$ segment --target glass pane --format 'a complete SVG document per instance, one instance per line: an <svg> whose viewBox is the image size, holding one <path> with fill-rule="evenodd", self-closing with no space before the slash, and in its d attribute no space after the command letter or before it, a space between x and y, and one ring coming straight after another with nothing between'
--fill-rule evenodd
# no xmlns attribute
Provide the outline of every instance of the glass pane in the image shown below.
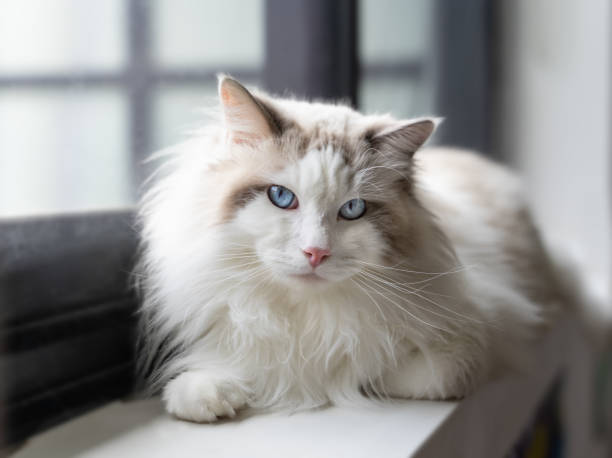
<svg viewBox="0 0 612 458"><path fill-rule="evenodd" d="M108 89L90 89L83 91L14 89L0 91L0 216L10 216L71 211L98 208L110 208L126 206L131 201L130 164L127 135L128 123L124 98L120 92Z"/></svg>
<svg viewBox="0 0 612 458"><path fill-rule="evenodd" d="M166 86L159 89L155 97L154 106L153 135L153 142L154 150L158 150L185 140L193 131L202 127L209 119L206 114L206 110L218 106L217 84L215 80L209 83L197 86ZM259 82L241 79L241 82L247 86L256 86Z"/></svg>
<svg viewBox="0 0 612 458"><path fill-rule="evenodd" d="M398 117L414 117L430 114L434 105L433 94L433 73L435 69L432 49L434 1L426 0L359 0L359 57L362 70L362 76L359 87L359 99L362 111L388 113Z"/></svg>
<svg viewBox="0 0 612 458"><path fill-rule="evenodd" d="M435 2L428 0L360 0L359 25L360 36L359 43L361 59L366 62L393 61L403 61L417 59L421 59L424 55L429 44L432 12Z"/></svg>
<svg viewBox="0 0 612 458"><path fill-rule="evenodd" d="M361 110L367 113L389 113L398 118L407 118L423 116L425 114L429 114L427 107L431 105L428 99L429 93L420 80L415 78L389 77L365 77L361 79L359 89Z"/></svg>
<svg viewBox="0 0 612 458"><path fill-rule="evenodd" d="M0 4L0 67L2 76L13 74L35 74L90 70L106 71L115 70L126 62L125 15L125 2L120 0L4 0Z"/></svg>
<svg viewBox="0 0 612 458"><path fill-rule="evenodd" d="M180 66L213 67L221 70L225 67L239 67L258 68L262 66L264 52L263 47L264 26L263 15L263 0L235 0L217 1L185 0L152 0L153 54L157 62L164 66Z"/></svg>
<svg viewBox="0 0 612 458"><path fill-rule="evenodd" d="M166 88L159 91L156 95L154 103L153 137L153 145L155 150L166 147L186 139L189 134L202 125L206 121L204 109L216 103L217 87L215 81L203 86Z"/></svg>

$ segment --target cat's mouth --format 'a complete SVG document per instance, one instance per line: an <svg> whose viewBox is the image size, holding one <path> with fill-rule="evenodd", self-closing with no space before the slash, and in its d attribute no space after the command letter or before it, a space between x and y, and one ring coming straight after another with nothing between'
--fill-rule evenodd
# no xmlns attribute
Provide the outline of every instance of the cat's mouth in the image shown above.
<svg viewBox="0 0 612 458"><path fill-rule="evenodd" d="M293 278L306 282L322 282L327 281L322 277L313 272L308 272L310 273L300 274L293 274L289 275Z"/></svg>

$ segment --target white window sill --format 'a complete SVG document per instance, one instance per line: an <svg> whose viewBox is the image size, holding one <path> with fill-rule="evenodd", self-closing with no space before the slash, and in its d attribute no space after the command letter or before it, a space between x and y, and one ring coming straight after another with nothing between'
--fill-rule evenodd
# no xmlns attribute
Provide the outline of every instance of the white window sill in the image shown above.
<svg viewBox="0 0 612 458"><path fill-rule="evenodd" d="M568 323L562 323L554 329L536 349L540 363L537 372L508 378L490 383L469 398L459 402L399 401L386 406L366 408L333 408L291 415L275 414L244 416L238 420L200 425L176 420L165 414L159 400L116 402L34 437L15 454L14 458L79 456L88 457L193 457L212 456L289 457L317 457L321 456L382 457L503 457L508 453L532 417L541 399L572 353L569 348L576 335ZM570 443L568 456L572 456Z"/></svg>

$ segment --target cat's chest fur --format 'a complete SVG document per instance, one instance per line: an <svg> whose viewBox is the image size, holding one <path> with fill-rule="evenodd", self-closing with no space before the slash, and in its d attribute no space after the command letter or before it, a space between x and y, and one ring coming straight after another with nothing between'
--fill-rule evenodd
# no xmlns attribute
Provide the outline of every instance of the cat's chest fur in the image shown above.
<svg viewBox="0 0 612 458"><path fill-rule="evenodd" d="M287 401L287 406L293 408L322 405L333 399L337 403L358 401L360 389L376 389L387 368L397 364L397 358L402 358L415 347L409 341L405 328L399 322L391 323L372 304L372 299L365 294L356 294L346 287L333 291L327 291L316 297L306 299L286 293L271 295L265 292L251 294L248 299L239 296L230 298L225 307L226 314L220 322L219 333L220 350L226 358L246 373L253 374L252 384L260 403L254 402L253 406L269 407ZM352 386L353 390L346 390L346 386Z"/></svg>

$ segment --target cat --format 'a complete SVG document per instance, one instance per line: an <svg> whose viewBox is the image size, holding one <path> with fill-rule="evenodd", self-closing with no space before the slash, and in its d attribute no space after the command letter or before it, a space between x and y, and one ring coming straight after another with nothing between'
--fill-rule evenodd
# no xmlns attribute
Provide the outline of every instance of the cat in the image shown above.
<svg viewBox="0 0 612 458"><path fill-rule="evenodd" d="M235 415L241 408L297 410L391 398L442 399L462 398L500 371L521 365L531 345L551 321L563 300L554 270L527 209L518 178L501 166L468 151L422 147L440 122L435 117L399 121L388 115L363 115L344 105L275 98L260 91L250 91L229 76L219 77L220 109L217 118L192 139L178 146L154 185L143 198L140 213L143 243L140 270L144 351L140 363L149 374L152 390L160 390L168 412L187 421L208 422Z"/></svg>

